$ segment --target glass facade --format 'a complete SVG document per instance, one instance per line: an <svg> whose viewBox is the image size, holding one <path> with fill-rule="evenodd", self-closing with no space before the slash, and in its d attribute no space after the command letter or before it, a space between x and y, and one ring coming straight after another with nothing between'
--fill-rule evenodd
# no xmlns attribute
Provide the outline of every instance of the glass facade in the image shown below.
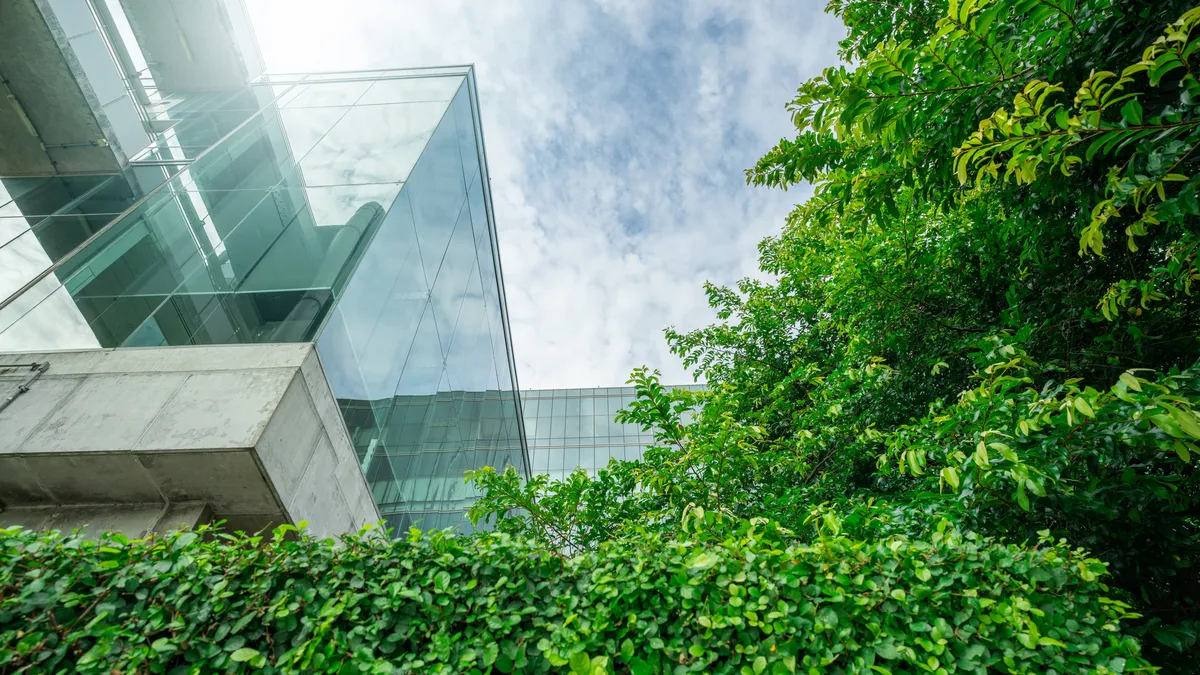
<svg viewBox="0 0 1200 675"><path fill-rule="evenodd" d="M532 473L548 474L553 480L560 480L579 467L593 475L613 459L629 461L641 460L645 446L654 443L653 433L641 430L637 425L617 423L614 419L617 411L629 405L635 399L635 389L631 387L529 390L521 392ZM705 390L705 385L678 385L667 387L673 389Z"/></svg>
<svg viewBox="0 0 1200 675"><path fill-rule="evenodd" d="M153 140L118 174L80 176L0 177L0 351L314 341L381 511L393 527L440 527L465 523L463 512L476 497L463 482L464 470L509 464L528 469L472 68L460 68L265 76L234 92L168 93L143 85L148 102L140 109Z"/></svg>

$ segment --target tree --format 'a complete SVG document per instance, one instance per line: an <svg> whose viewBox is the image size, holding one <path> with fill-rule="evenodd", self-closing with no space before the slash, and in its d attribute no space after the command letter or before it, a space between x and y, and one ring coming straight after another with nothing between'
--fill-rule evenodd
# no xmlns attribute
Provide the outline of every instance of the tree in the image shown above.
<svg viewBox="0 0 1200 675"><path fill-rule="evenodd" d="M1196 645L1200 616L1200 483L1191 458L1200 451L1199 306L1194 297L1200 218L1200 9L1178 1L1151 3L1115 0L832 0L828 6L848 27L840 52L845 62L802 84L788 108L797 129L746 173L753 184L783 189L807 181L815 193L791 213L781 233L760 244L761 268L771 280L705 288L720 322L695 331L665 333L674 352L710 385L709 394L670 394L645 370L633 374L640 397L623 418L655 429L657 442L642 462L610 466L631 489L622 497L591 495L581 475L572 505L588 507L588 531L614 536L641 528L669 532L689 505L778 522L802 539L834 524L867 539L899 533L922 537L943 517L984 534L1031 542L1046 530L1103 558L1138 611L1158 663L1184 668L1175 656ZM505 500L486 502L476 516L506 519ZM680 425L683 409L694 409L692 422Z"/></svg>

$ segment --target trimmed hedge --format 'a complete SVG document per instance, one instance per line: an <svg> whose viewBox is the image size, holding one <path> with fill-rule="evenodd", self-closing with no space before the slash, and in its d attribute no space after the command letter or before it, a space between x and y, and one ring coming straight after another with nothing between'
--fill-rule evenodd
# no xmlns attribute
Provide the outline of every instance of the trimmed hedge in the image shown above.
<svg viewBox="0 0 1200 675"><path fill-rule="evenodd" d="M340 543L288 536L284 527L268 538L183 532L159 540L131 541L112 535L98 542L13 529L0 531L0 669L6 672L153 673L249 672L434 673L486 672L781 673L1029 673L1122 672L1145 666L1136 641L1120 632L1127 606L1106 597L1103 564L1061 543L1043 542L1035 548L1006 545L950 529L923 542L899 538L867 543L836 536L791 546L769 525L744 523L724 538L694 533L696 541L669 541L648 535L607 544L598 551L568 559L499 534L463 538L436 532L393 541L368 532Z"/></svg>

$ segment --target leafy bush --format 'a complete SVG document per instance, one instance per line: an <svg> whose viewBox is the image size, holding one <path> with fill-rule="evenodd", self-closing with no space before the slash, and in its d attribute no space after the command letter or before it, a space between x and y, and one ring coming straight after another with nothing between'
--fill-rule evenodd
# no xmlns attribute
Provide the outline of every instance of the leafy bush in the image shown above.
<svg viewBox="0 0 1200 675"><path fill-rule="evenodd" d="M1168 672L1200 672L1194 653L1200 641L1200 414L1200 300L1200 9L1194 0L829 0L827 7L846 27L840 62L801 84L788 108L795 129L746 173L750 183L777 188L811 186L778 235L761 242L759 278L705 288L718 322L695 330L665 332L672 350L709 388L708 394L667 393L651 372L633 372L638 398L621 417L656 433L641 463L613 463L591 481L579 474L562 483L521 483L515 474L479 473L474 478L486 495L472 515L558 546L588 549L607 539L644 528L670 536L691 504L743 518L766 517L796 531L799 540L818 535L810 525L838 520L859 539L897 535L926 538L933 513L987 536L1033 545L1045 529L1109 563L1113 587L1144 616L1128 629L1146 637L1148 659Z"/></svg>
<svg viewBox="0 0 1200 675"><path fill-rule="evenodd" d="M686 514L682 537L668 541L652 533L612 541L571 559L501 533L464 538L437 532L394 541L367 533L339 543L287 536L283 527L270 538L185 532L159 540L129 541L113 535L94 543L78 537L0 529L0 667L7 672L403 672L744 673L1018 673L1129 672L1144 669L1137 641L1121 633L1128 606L1108 598L1103 564L1076 549L1044 539L1034 547L1009 545L957 531L943 521L925 541L896 536L866 542L839 535L836 519L826 519L824 535L804 546L770 523L732 522L695 509Z"/></svg>

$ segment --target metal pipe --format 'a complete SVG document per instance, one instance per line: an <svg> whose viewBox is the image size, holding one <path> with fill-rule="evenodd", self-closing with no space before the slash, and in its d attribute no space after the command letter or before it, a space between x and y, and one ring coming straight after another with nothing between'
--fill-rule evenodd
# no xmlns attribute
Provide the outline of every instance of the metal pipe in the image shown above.
<svg viewBox="0 0 1200 675"><path fill-rule="evenodd" d="M17 398L28 391L31 384L49 369L51 363L47 362L36 362L28 364L15 364L18 366L29 366L34 372L30 375L20 384L15 392L2 401L0 401L0 413L11 405ZM12 366L0 366L1 367L14 367Z"/></svg>
<svg viewBox="0 0 1200 675"><path fill-rule="evenodd" d="M102 139L104 138L91 141L66 143L41 143L43 149L50 148L56 148L60 149L64 148L87 147L108 147L107 139Z"/></svg>

